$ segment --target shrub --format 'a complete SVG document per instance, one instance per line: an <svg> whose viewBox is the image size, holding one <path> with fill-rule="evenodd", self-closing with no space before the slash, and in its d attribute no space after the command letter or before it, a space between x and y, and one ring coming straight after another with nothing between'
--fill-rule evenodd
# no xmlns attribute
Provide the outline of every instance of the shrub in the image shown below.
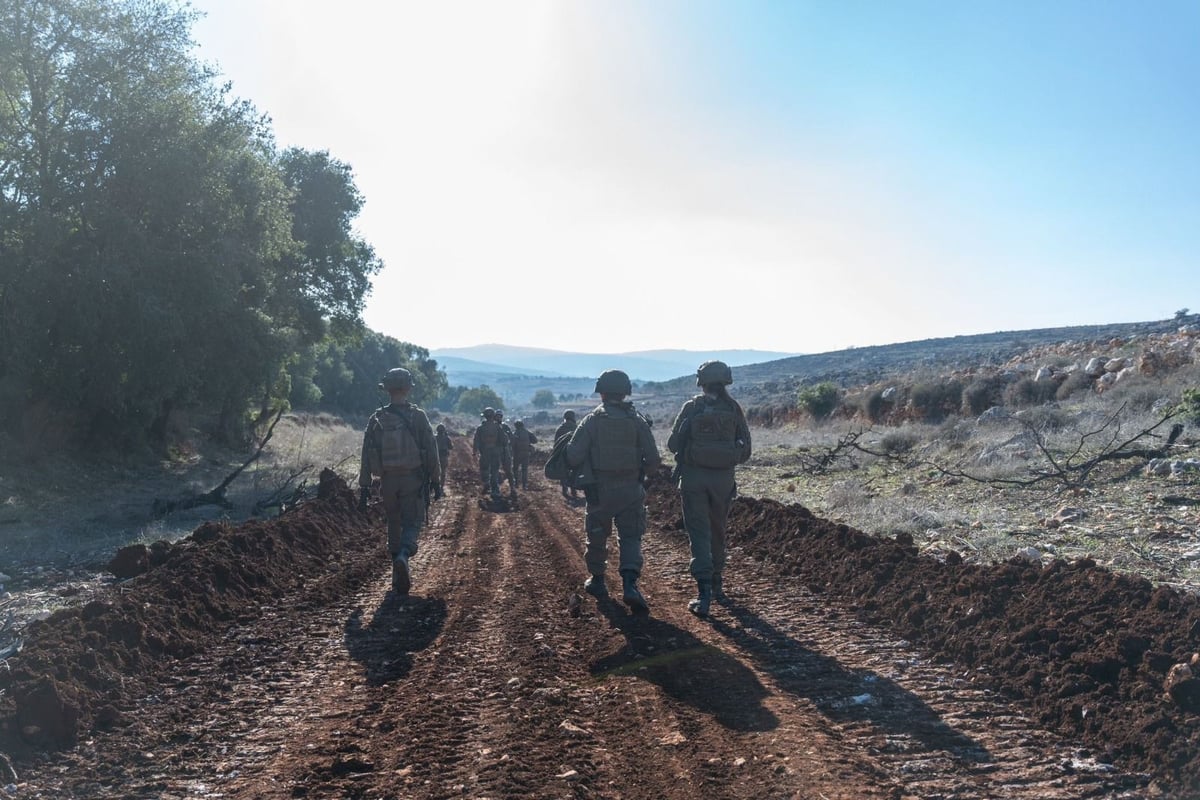
<svg viewBox="0 0 1200 800"><path fill-rule="evenodd" d="M1064 400L1081 391L1092 388L1092 379L1082 370L1078 370L1069 374L1067 378L1059 385L1055 393L1056 400Z"/></svg>
<svg viewBox="0 0 1200 800"><path fill-rule="evenodd" d="M909 430L900 430L890 432L884 435L880 442L881 446L886 453L894 455L904 454L909 452L917 445L919 438L915 433Z"/></svg>
<svg viewBox="0 0 1200 800"><path fill-rule="evenodd" d="M800 408L806 411L815 419L823 419L829 416L837 406L840 399L840 389L831 382L823 382L815 385L802 388L797 395L797 403Z"/></svg>
<svg viewBox="0 0 1200 800"><path fill-rule="evenodd" d="M962 407L971 414L977 416L991 408L1001 404L1004 386L1004 379L997 377L976 379L962 391Z"/></svg>
<svg viewBox="0 0 1200 800"><path fill-rule="evenodd" d="M1185 419L1193 424L1200 424L1200 388L1188 388L1182 394L1182 399L1180 405L1181 412Z"/></svg>
<svg viewBox="0 0 1200 800"><path fill-rule="evenodd" d="M1054 399L1059 384L1053 380L1035 381L1030 378L1022 378L1007 387L1004 393L1004 403L1011 406L1024 407L1043 404Z"/></svg>
<svg viewBox="0 0 1200 800"><path fill-rule="evenodd" d="M957 381L923 383L913 387L910 393L910 404L913 410L928 422L939 422L949 415L958 411L961 405L962 385Z"/></svg>

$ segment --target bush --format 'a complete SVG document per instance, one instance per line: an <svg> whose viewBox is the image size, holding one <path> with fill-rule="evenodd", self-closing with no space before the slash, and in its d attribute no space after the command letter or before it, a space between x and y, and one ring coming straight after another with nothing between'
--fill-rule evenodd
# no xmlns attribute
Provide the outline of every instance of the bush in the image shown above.
<svg viewBox="0 0 1200 800"><path fill-rule="evenodd" d="M1180 407L1181 412L1185 419L1193 424L1200 424L1200 388L1190 388L1183 391Z"/></svg>
<svg viewBox="0 0 1200 800"><path fill-rule="evenodd" d="M1092 379L1085 373L1081 369L1069 374L1067 378L1059 385L1055 393L1055 399L1060 400L1064 400L1081 391L1092 388Z"/></svg>
<svg viewBox="0 0 1200 800"><path fill-rule="evenodd" d="M996 377L976 379L962 391L962 406L966 411L975 416L982 414L990 408L1001 404L1004 386L1004 379Z"/></svg>
<svg viewBox="0 0 1200 800"><path fill-rule="evenodd" d="M1004 404L1017 407L1025 407L1043 404L1054 399L1059 386L1057 382L1051 380L1035 381L1030 378L1022 378L1007 387L1004 393Z"/></svg>
<svg viewBox="0 0 1200 800"><path fill-rule="evenodd" d="M911 389L909 402L912 409L926 421L936 423L957 412L960 408L963 389L960 382L954 380L945 382L932 382L919 384Z"/></svg>
<svg viewBox="0 0 1200 800"><path fill-rule="evenodd" d="M862 398L861 405L861 409L865 416L872 422L879 422L891 410L893 405L892 401L884 398L882 390L874 390L869 392Z"/></svg>
<svg viewBox="0 0 1200 800"><path fill-rule="evenodd" d="M815 419L819 420L827 418L838 405L840 398L840 389L831 382L823 382L816 385L802 388L797 395L797 401L798 407L806 411Z"/></svg>
<svg viewBox="0 0 1200 800"><path fill-rule="evenodd" d="M915 433L909 430L891 431L884 435L880 441L880 445L886 453L893 455L908 453L917 445L919 438Z"/></svg>

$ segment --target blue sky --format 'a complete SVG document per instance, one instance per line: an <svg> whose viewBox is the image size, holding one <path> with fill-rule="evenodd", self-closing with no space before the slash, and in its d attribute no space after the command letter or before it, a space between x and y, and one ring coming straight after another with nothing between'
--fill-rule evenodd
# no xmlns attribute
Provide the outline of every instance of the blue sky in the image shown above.
<svg viewBox="0 0 1200 800"><path fill-rule="evenodd" d="M807 352L991 331L1169 318L1180 307L1200 307L1194 275L1200 241L1200 2L748 2L611 0L411 3L198 0L197 55L217 66L239 94L271 116L279 143L327 150L352 166L367 203L358 228L388 265L375 283L364 317L375 330L433 349L493 342L589 352L745 348Z"/></svg>

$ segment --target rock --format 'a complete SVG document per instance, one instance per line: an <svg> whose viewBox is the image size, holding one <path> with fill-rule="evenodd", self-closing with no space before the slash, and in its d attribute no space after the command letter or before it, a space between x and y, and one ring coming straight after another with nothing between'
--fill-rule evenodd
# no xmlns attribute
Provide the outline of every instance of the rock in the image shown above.
<svg viewBox="0 0 1200 800"><path fill-rule="evenodd" d="M558 779L569 781L574 781L579 780L580 776L578 772L572 769L555 776Z"/></svg>
<svg viewBox="0 0 1200 800"><path fill-rule="evenodd" d="M1122 357L1118 357L1107 360L1104 365L1104 371L1108 373L1116 373L1126 368L1129 362L1129 359Z"/></svg>
<svg viewBox="0 0 1200 800"><path fill-rule="evenodd" d="M1031 547L1025 547L1016 552L1015 557L1032 564L1041 564L1042 554L1037 548Z"/></svg>
<svg viewBox="0 0 1200 800"><path fill-rule="evenodd" d="M1096 378L1103 374L1105 370L1105 360L1098 357L1094 357L1088 361L1084 369L1085 374L1092 378Z"/></svg>
<svg viewBox="0 0 1200 800"><path fill-rule="evenodd" d="M1165 698L1174 703L1182 709L1191 712L1200 711L1200 681L1196 678L1192 667L1187 663L1177 663L1170 669L1164 682Z"/></svg>
<svg viewBox="0 0 1200 800"><path fill-rule="evenodd" d="M592 738L593 733L565 719L559 726L559 730L565 735L575 738Z"/></svg>

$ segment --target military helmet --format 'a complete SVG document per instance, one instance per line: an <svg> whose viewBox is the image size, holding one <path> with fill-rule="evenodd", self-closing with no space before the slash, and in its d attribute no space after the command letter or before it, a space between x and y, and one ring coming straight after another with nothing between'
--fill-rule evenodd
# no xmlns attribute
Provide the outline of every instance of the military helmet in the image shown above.
<svg viewBox="0 0 1200 800"><path fill-rule="evenodd" d="M482 412L482 416L486 419L493 419L496 413L495 409L491 407L485 407Z"/></svg>
<svg viewBox="0 0 1200 800"><path fill-rule="evenodd" d="M517 427L524 427L524 420L520 419L516 419L513 424Z"/></svg>
<svg viewBox="0 0 1200 800"><path fill-rule="evenodd" d="M445 433L446 429L444 424L439 423L436 427L436 431L439 433Z"/></svg>
<svg viewBox="0 0 1200 800"><path fill-rule="evenodd" d="M504 414L502 410L500 409L495 409L494 413L496 418L498 419L502 419Z"/></svg>
<svg viewBox="0 0 1200 800"><path fill-rule="evenodd" d="M575 420L576 414L574 410L566 410L563 414L563 420Z"/></svg>
<svg viewBox="0 0 1200 800"><path fill-rule="evenodd" d="M412 373L407 369L401 367L397 367L389 370L378 385L380 389L388 390L395 389L411 388L414 384Z"/></svg>
<svg viewBox="0 0 1200 800"><path fill-rule="evenodd" d="M593 392L600 394L613 394L628 395L632 393L632 388L629 376L621 370L606 370L599 376Z"/></svg>
<svg viewBox="0 0 1200 800"><path fill-rule="evenodd" d="M697 385L702 386L715 383L726 385L732 384L733 380L730 367L724 362L717 360L703 362L697 370Z"/></svg>

